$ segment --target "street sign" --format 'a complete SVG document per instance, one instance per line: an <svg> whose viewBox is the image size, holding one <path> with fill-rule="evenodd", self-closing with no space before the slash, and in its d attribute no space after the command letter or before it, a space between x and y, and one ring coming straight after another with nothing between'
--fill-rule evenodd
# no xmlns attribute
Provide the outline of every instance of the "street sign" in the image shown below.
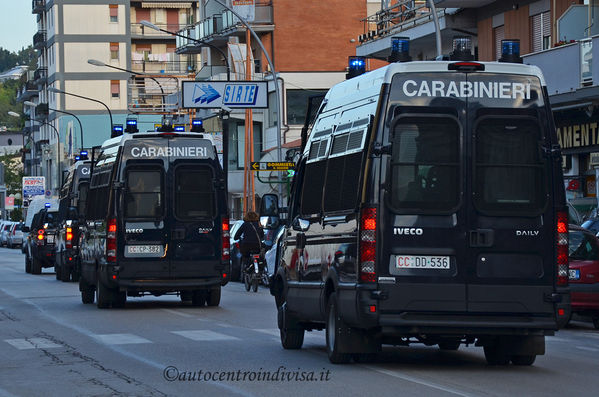
<svg viewBox="0 0 599 397"><path fill-rule="evenodd" d="M45 191L45 177L41 176L36 176L32 177L23 177L22 181L23 199L30 199L34 196L40 195L44 195Z"/></svg>
<svg viewBox="0 0 599 397"><path fill-rule="evenodd" d="M295 169L295 162L251 162L250 170L255 171L287 171Z"/></svg>
<svg viewBox="0 0 599 397"><path fill-rule="evenodd" d="M227 107L232 108L268 108L268 83L265 81L183 81L182 86L183 108L196 108L217 109Z"/></svg>

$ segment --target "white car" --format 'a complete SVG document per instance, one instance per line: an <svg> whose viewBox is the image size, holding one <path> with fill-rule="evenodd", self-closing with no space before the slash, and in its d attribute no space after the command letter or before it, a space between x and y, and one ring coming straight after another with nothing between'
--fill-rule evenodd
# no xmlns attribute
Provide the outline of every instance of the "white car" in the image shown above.
<svg viewBox="0 0 599 397"><path fill-rule="evenodd" d="M18 246L22 246L23 244L23 234L22 230L23 224L21 223L14 223L10 229L9 231L7 245L9 248L13 248L18 245Z"/></svg>
<svg viewBox="0 0 599 397"><path fill-rule="evenodd" d="M14 223L15 222L6 221L8 222L3 223L2 227L0 229L0 245L3 246L7 246L8 244L8 237L10 230Z"/></svg>

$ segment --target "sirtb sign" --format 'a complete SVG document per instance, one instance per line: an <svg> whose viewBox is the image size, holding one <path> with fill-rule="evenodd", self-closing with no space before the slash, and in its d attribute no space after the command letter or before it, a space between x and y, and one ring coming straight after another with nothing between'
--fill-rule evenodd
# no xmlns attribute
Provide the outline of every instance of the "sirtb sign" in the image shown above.
<svg viewBox="0 0 599 397"><path fill-rule="evenodd" d="M264 81L184 81L182 85L183 108L211 108L216 109L224 107L235 108L268 108L268 83Z"/></svg>

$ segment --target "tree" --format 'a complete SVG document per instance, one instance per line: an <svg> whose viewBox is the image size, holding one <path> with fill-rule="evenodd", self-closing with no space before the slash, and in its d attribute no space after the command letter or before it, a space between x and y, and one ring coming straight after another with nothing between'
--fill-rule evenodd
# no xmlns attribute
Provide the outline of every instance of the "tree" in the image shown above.
<svg viewBox="0 0 599 397"><path fill-rule="evenodd" d="M4 166L4 179L7 190L5 195L9 196L11 194L17 195L17 193L22 194L22 179L24 175L20 154L9 154L0 156L0 161ZM19 215L19 211L13 210L11 213L11 219L16 216L16 220L20 220L23 214ZM22 199L15 199L15 206L21 207Z"/></svg>

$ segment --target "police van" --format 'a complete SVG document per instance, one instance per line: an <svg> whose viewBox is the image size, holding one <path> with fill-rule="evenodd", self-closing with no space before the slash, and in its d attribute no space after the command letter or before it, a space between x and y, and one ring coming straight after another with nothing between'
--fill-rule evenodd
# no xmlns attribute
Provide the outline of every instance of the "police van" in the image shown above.
<svg viewBox="0 0 599 397"><path fill-rule="evenodd" d="M86 226L80 244L81 266L80 289L83 303L93 303L94 298L99 308L124 306L127 296L158 295L177 292L183 301L192 301L193 305L219 305L221 288L228 280L229 248L229 227L224 176L214 145L209 135L192 133L150 132L124 135L107 140L100 148L92 152L91 180L87 203Z"/></svg>
<svg viewBox="0 0 599 397"><path fill-rule="evenodd" d="M545 338L564 324L569 314L567 216L560 153L544 79L539 68L516 63L459 61L423 61L392 64L337 84L328 91L299 159L289 206L289 224L279 244L280 257L271 293L275 296L282 346L288 349L302 348L305 330L326 329L327 355L333 364L370 358L385 344L402 345L421 343L453 351L463 344L482 346L489 364L531 365L545 350Z"/></svg>
<svg viewBox="0 0 599 397"><path fill-rule="evenodd" d="M90 161L83 160L79 160L69 168L64 182L60 192L59 211L59 223L57 229L56 242L55 251L56 249L55 266L56 279L66 282L71 281L78 281L80 272L79 259L79 244L80 221L85 218L85 210L89 188L90 168Z"/></svg>

